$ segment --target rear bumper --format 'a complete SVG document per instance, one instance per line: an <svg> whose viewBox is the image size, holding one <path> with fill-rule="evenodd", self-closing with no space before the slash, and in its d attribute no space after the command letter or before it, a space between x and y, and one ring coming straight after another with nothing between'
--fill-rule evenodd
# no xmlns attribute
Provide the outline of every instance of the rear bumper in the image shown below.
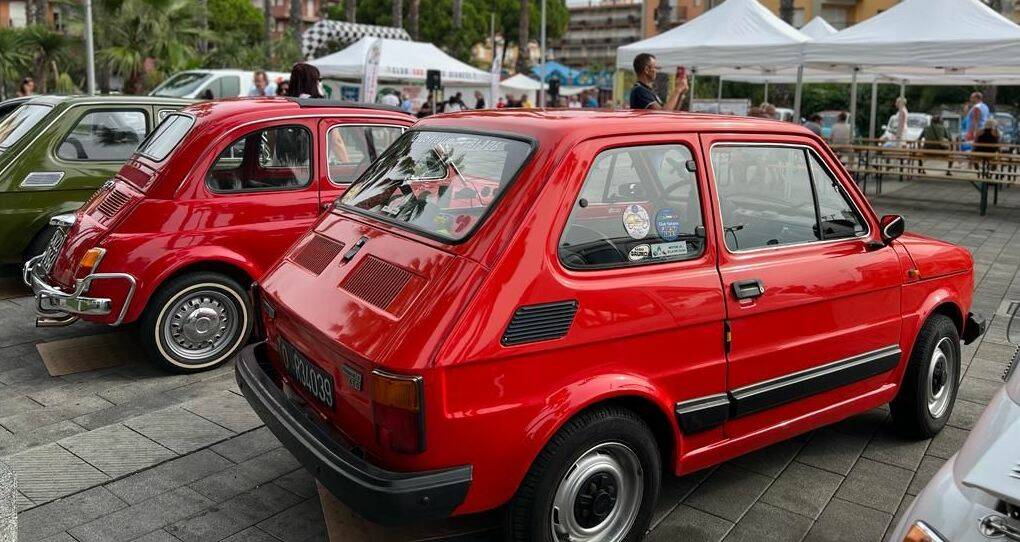
<svg viewBox="0 0 1020 542"><path fill-rule="evenodd" d="M970 344L986 332L987 325L987 321L982 315L974 313L968 313L964 328L962 339L965 344Z"/></svg>
<svg viewBox="0 0 1020 542"><path fill-rule="evenodd" d="M111 314L113 302L110 298L89 297L86 295L95 280L124 280L128 285L128 292L121 310L112 325L119 325L123 320L135 292L137 281L132 275L124 273L94 273L76 281L74 292L68 293L50 284L45 280L43 272L37 264L44 255L40 255L28 260L23 269L23 280L33 290L36 300L37 325L67 325L76 321L79 316L105 316Z"/></svg>
<svg viewBox="0 0 1020 542"><path fill-rule="evenodd" d="M388 471L371 464L357 453L329 428L309 417L304 410L289 400L270 375L275 372L265 357L265 343L258 343L244 348L236 359L235 374L243 394L270 430L299 461L310 472L335 496L364 518L380 524L391 525L448 517L464 501L472 480L472 466L464 466L441 470L408 473Z"/></svg>

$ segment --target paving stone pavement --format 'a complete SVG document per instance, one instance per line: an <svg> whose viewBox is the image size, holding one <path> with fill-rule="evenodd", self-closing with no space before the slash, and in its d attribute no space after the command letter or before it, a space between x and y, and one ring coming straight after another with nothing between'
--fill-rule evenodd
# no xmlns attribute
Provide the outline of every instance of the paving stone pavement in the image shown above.
<svg viewBox="0 0 1020 542"><path fill-rule="evenodd" d="M66 328L34 329L31 298L0 300L0 457L14 468L19 480L20 540L114 541L119 540L325 540L324 523L312 479L264 428L239 394L229 366L196 375L168 375L144 362L63 377L48 377L34 343L108 331L101 327L79 324ZM900 438L891 429L887 407L880 408L697 473L666 479L653 520L649 541L880 541L939 466L959 448L993 393L1000 387L999 374L1012 351L1006 341L1003 299L1020 300L1020 189L1005 190L985 218L977 214L977 192L963 183L886 183L883 196L870 196L879 213L903 213L909 230L961 244L973 252L976 265L974 309L994 318L981 342L964 347L964 373L960 393L948 427L933 440L913 441ZM462 537L461 542L496 539L494 533Z"/></svg>

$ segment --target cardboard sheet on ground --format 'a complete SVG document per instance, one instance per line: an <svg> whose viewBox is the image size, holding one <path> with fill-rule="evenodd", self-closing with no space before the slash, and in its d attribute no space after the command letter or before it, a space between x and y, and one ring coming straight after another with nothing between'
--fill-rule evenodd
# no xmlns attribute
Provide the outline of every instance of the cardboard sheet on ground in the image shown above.
<svg viewBox="0 0 1020 542"><path fill-rule="evenodd" d="M128 332L115 332L54 341L37 344L37 349L50 375L59 376L95 370L127 364L142 351L134 336Z"/></svg>
<svg viewBox="0 0 1020 542"><path fill-rule="evenodd" d="M484 514L407 526L385 527L370 522L362 518L341 502L320 484L317 483L325 524L330 542L419 542L445 540L449 537L482 533L495 529L498 525L498 518L493 514Z"/></svg>

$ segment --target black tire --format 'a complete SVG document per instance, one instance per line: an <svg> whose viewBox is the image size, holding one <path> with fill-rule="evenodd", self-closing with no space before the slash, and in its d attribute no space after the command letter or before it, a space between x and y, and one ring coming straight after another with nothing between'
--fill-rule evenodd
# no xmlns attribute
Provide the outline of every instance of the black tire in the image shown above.
<svg viewBox="0 0 1020 542"><path fill-rule="evenodd" d="M933 437L941 431L951 415L960 384L960 338L955 323L946 315L934 314L924 323L918 334L898 393L890 405L893 423L897 430L905 436L921 439ZM930 409L928 389L938 386L941 379L947 394L947 403L940 409ZM941 348L946 359L945 364L948 373L939 380L937 367L933 372L933 359L936 355L936 348ZM933 380L930 376L931 372L935 375Z"/></svg>
<svg viewBox="0 0 1020 542"><path fill-rule="evenodd" d="M623 447L629 450L638 461L639 468L634 479L640 478L642 482L640 491L637 484L631 484L632 492L640 496L639 504L627 506L624 492L627 484L618 484L611 507L622 506L621 510L637 510L630 514L619 514L635 518L626 529L625 536L613 539L625 542L639 541L643 538L650 522L660 488L662 464L658 446L649 426L635 413L624 408L606 407L584 412L567 423L547 444L532 464L506 511L506 539L515 542L535 541L555 542L553 535L553 508L558 489L580 470L573 467L599 446ZM575 505L569 509L571 518L585 517L585 513L577 514ZM597 526L612 520L601 520L596 516L588 516L585 521L602 521ZM593 487L589 477L580 482L580 487ZM581 502L581 496L569 502ZM601 512L605 513L604 497ZM588 512L596 508L593 503Z"/></svg>
<svg viewBox="0 0 1020 542"><path fill-rule="evenodd" d="M139 322L139 333L150 356L157 365L169 371L179 373L194 373L211 369L229 360L250 339L253 323L252 303L246 290L233 278L216 272L195 272L176 277L165 284L152 296ZM185 337L178 344L171 335L177 330L176 336L182 337L181 322L189 321L193 333L203 334L192 338L206 338L213 328L224 330L209 340L210 344L206 356L200 348L191 349L193 357L189 357ZM178 304L194 300L197 304L185 308Z"/></svg>
<svg viewBox="0 0 1020 542"><path fill-rule="evenodd" d="M47 248L53 236L58 229L54 226L47 225L36 234L25 250L23 255L25 261L43 253Z"/></svg>

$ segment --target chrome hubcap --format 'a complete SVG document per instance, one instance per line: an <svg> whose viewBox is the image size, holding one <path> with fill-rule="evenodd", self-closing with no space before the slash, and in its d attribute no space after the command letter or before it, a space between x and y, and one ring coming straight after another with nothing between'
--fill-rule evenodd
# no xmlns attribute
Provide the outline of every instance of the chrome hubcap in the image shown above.
<svg viewBox="0 0 1020 542"><path fill-rule="evenodd" d="M637 455L626 445L613 442L598 445L586 452L570 467L558 486L554 497L550 520L553 539L575 542L618 542L624 538L635 521L639 510L643 493L643 472Z"/></svg>
<svg viewBox="0 0 1020 542"><path fill-rule="evenodd" d="M949 406L955 377L953 361L955 354L951 340L943 337L936 345L928 365L925 391L928 411L932 417L937 419L944 415Z"/></svg>
<svg viewBox="0 0 1020 542"><path fill-rule="evenodd" d="M213 290L200 290L191 293L178 300L167 312L162 327L164 342L176 357L188 361L201 361L217 355L230 346L236 337L239 321L236 303L224 294Z"/></svg>

